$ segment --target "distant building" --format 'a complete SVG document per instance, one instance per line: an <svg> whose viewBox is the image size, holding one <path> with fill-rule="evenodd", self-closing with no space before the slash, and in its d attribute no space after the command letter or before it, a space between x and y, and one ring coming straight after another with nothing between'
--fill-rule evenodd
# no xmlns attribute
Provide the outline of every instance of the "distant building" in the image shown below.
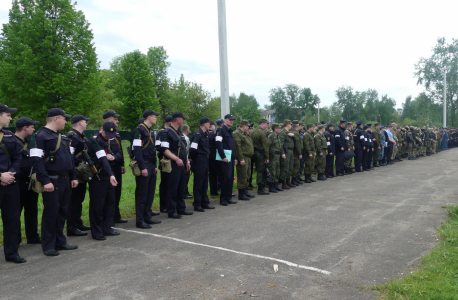
<svg viewBox="0 0 458 300"><path fill-rule="evenodd" d="M401 114L402 116L403 110L402 108L398 108L397 111L397 112L400 116Z"/></svg>
<svg viewBox="0 0 458 300"><path fill-rule="evenodd" d="M270 122L268 123L274 123L276 119L275 114L275 110L262 110L261 113L261 117L266 119Z"/></svg>

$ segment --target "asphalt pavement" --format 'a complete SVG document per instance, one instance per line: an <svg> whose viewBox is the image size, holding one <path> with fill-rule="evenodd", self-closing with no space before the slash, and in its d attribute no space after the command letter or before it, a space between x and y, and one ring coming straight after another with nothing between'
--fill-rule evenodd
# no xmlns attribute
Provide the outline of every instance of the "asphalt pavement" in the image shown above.
<svg viewBox="0 0 458 300"><path fill-rule="evenodd" d="M271 299L376 299L378 294L363 288L386 282L391 278L405 275L417 266L421 257L428 253L438 241L436 230L446 218L444 206L456 204L458 149L452 149L413 161L408 160L370 171L303 185L290 190L256 198L225 207L212 200L217 209L203 213L197 212L180 220L168 219L165 214L155 217L163 222L148 230L136 229L134 219L119 227L120 235L101 242L87 237L68 237L68 243L80 246L76 251L62 251L58 257L44 257L39 245L21 244L20 253L29 262L19 265L0 260L0 299Z"/></svg>

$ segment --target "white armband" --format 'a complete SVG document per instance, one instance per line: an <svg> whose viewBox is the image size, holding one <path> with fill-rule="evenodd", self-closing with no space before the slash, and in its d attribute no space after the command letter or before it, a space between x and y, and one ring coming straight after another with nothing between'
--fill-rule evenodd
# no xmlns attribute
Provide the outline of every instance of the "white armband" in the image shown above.
<svg viewBox="0 0 458 300"><path fill-rule="evenodd" d="M364 139L364 135L362 135L361 134L360 139Z"/></svg>
<svg viewBox="0 0 458 300"><path fill-rule="evenodd" d="M45 152L41 149L37 148L34 148L30 149L30 157L43 157L44 153Z"/></svg>
<svg viewBox="0 0 458 300"><path fill-rule="evenodd" d="M350 140L349 139L348 135L347 137L345 137L346 140Z"/></svg>
<svg viewBox="0 0 458 300"><path fill-rule="evenodd" d="M138 139L134 139L132 145L132 147L138 146L139 147L143 146L142 145L142 140Z"/></svg>
<svg viewBox="0 0 458 300"><path fill-rule="evenodd" d="M99 160L101 157L106 157L106 154L104 150L100 150L96 152L96 155Z"/></svg>
<svg viewBox="0 0 458 300"><path fill-rule="evenodd" d="M369 142L372 142L371 138L370 140L369 138Z"/></svg>
<svg viewBox="0 0 458 300"><path fill-rule="evenodd" d="M161 147L168 148L169 148L169 142L161 142Z"/></svg>
<svg viewBox="0 0 458 300"><path fill-rule="evenodd" d="M367 141L367 138L365 138L365 141Z"/></svg>
<svg viewBox="0 0 458 300"><path fill-rule="evenodd" d="M215 140L218 142L218 141L221 142L222 142L223 139L222 136L216 136Z"/></svg>
<svg viewBox="0 0 458 300"><path fill-rule="evenodd" d="M70 153L73 154L74 154L75 150L75 148L70 146L69 149L70 147Z"/></svg>
<svg viewBox="0 0 458 300"><path fill-rule="evenodd" d="M329 147L331 143L329 142L327 142L327 144Z"/></svg>
<svg viewBox="0 0 458 300"><path fill-rule="evenodd" d="M196 149L198 148L198 144L194 142L192 143L191 144L191 148Z"/></svg>
<svg viewBox="0 0 458 300"><path fill-rule="evenodd" d="M156 146L160 146L161 145L161 141L160 140L156 140L155 144Z"/></svg>
<svg viewBox="0 0 458 300"><path fill-rule="evenodd" d="M340 137L340 135L335 135L335 137Z"/></svg>

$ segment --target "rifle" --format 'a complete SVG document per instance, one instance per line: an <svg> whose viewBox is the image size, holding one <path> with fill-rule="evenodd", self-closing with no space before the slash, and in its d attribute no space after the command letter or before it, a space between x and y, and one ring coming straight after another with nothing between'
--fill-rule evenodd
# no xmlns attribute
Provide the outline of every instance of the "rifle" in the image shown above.
<svg viewBox="0 0 458 300"><path fill-rule="evenodd" d="M130 146L126 146L127 151L129 156L132 161L133 159L134 161L135 157L132 152L132 150Z"/></svg>
<svg viewBox="0 0 458 300"><path fill-rule="evenodd" d="M29 176L29 181L28 190L30 191L32 187L32 178L31 178L33 171L33 166L32 166Z"/></svg>
<svg viewBox="0 0 458 300"><path fill-rule="evenodd" d="M90 168L94 173L100 182L100 178L98 174L100 172L97 169L97 168L92 160L89 155L87 151L88 150L82 150L82 156L84 161L88 164Z"/></svg>

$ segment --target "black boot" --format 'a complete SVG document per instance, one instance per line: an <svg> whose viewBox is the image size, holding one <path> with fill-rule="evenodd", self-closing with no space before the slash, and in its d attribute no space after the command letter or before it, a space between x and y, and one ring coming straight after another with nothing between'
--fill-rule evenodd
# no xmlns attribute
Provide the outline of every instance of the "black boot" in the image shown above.
<svg viewBox="0 0 458 300"><path fill-rule="evenodd" d="M327 179L324 175L323 173L319 173L318 176L317 180L326 180Z"/></svg>
<svg viewBox="0 0 458 300"><path fill-rule="evenodd" d="M309 180L313 182L316 182L316 180L314 180L311 174L307 175L309 176Z"/></svg>
<svg viewBox="0 0 458 300"><path fill-rule="evenodd" d="M297 186L291 182L290 178L289 177L286 181L286 183L290 188L294 188Z"/></svg>
<svg viewBox="0 0 458 300"><path fill-rule="evenodd" d="M264 190L264 185L259 184L258 189L258 195L269 195L270 193L268 191Z"/></svg>
<svg viewBox="0 0 458 300"><path fill-rule="evenodd" d="M311 183L313 182L309 179L309 175L306 174L305 177L305 183Z"/></svg>
<svg viewBox="0 0 458 300"><path fill-rule="evenodd" d="M247 188L246 188L244 189L243 190L244 194L249 197L251 198L255 198L255 196L256 195L252 194L249 193Z"/></svg>
<svg viewBox="0 0 458 300"><path fill-rule="evenodd" d="M274 183L270 183L269 186L269 192L274 193L278 193L278 192L274 186Z"/></svg>
<svg viewBox="0 0 458 300"><path fill-rule="evenodd" d="M284 191L281 186L280 184L279 186L279 182L275 182L274 185L275 189L278 191Z"/></svg>
<svg viewBox="0 0 458 300"><path fill-rule="evenodd" d="M294 179L296 183L293 184L299 185L304 184L302 183L304 182L300 181L299 176L297 176L292 179Z"/></svg>
<svg viewBox="0 0 458 300"><path fill-rule="evenodd" d="M246 194L245 196L244 189L239 189L238 192L238 200L243 200L247 201L250 200L250 196L249 198Z"/></svg>

